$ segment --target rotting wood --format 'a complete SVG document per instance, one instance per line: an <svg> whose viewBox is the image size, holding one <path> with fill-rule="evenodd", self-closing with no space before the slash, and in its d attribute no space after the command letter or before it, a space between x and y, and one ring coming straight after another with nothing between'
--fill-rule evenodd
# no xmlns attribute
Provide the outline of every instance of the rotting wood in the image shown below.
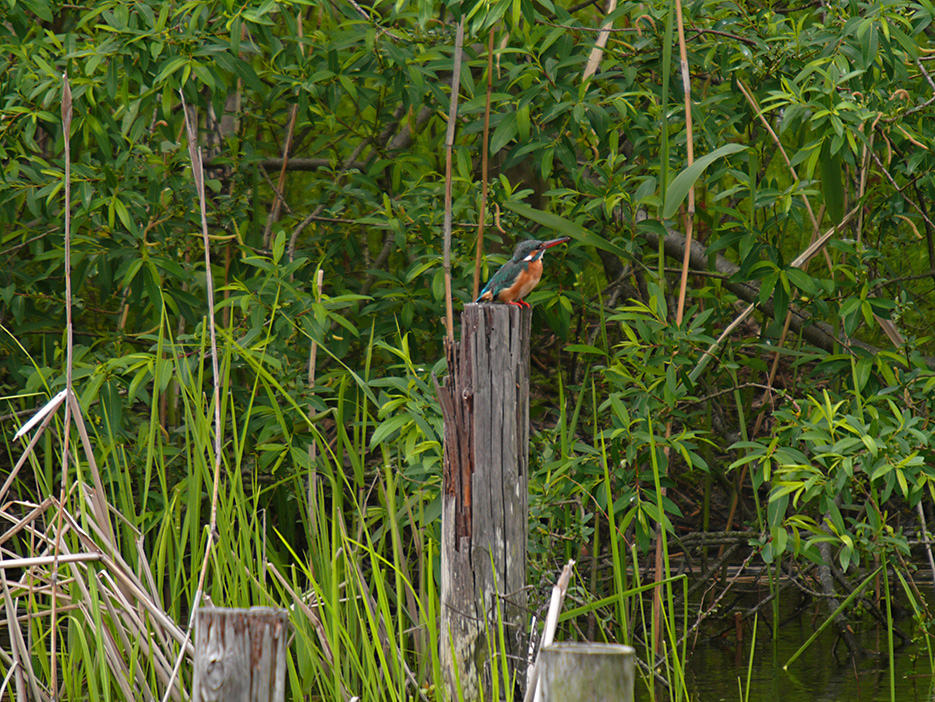
<svg viewBox="0 0 935 702"><path fill-rule="evenodd" d="M441 620L440 657L451 691L455 691L455 668L464 700L477 700L485 683L485 660L492 649L499 648L499 641L487 641L486 632L497 632L498 609L504 620L508 659L519 666L522 656L528 522L529 343L531 311L514 306L467 304L462 315L462 342L445 345L449 375L436 387L444 419L445 456L442 491L442 527ZM518 670L516 680L526 677Z"/></svg>
<svg viewBox="0 0 935 702"><path fill-rule="evenodd" d="M249 609L201 608L197 611L195 619L195 652L192 702L283 702L285 695L285 676L288 628L286 611L267 607L254 607Z"/></svg>

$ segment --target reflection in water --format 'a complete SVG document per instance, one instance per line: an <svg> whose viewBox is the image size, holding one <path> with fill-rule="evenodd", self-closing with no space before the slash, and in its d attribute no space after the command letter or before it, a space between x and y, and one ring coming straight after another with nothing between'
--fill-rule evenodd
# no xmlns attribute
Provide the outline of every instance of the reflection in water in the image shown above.
<svg viewBox="0 0 935 702"><path fill-rule="evenodd" d="M692 702L742 702L745 698L752 702L887 702L893 698L898 702L935 702L930 655L923 642L895 649L895 694L892 698L889 662L884 655L855 662L850 660L842 642L835 643L836 636L832 627L826 628L804 653L784 671L783 666L823 622L826 614L816 616L805 614L782 625L777 642L771 641L771 629L759 617L749 694L744 695L752 640L752 622L745 622L742 643L738 645L736 628L721 621L712 627L709 634L728 629L721 639L704 641L700 639L688 656L687 682ZM886 630L872 622L856 632L866 650L886 652L887 647ZM908 634L912 633L913 623L909 618L897 623Z"/></svg>

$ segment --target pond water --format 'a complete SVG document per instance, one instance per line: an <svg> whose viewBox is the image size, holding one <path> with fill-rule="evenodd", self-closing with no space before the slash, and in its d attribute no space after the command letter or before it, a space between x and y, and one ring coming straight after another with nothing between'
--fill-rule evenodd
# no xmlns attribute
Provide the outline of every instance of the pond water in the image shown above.
<svg viewBox="0 0 935 702"><path fill-rule="evenodd" d="M820 615L804 614L782 625L776 642L772 642L770 629L761 620L758 626L749 690L746 683L748 666L751 656L752 624L744 626L743 642L739 644L734 630L715 640L699 641L688 654L686 679L691 702L851 702L935 702L929 654L923 643L898 648L899 638L895 637L895 691L891 690L891 679L888 659L884 656L867 658L856 662L849 659L845 645L830 626L784 671L784 666L822 623L827 615L823 611ZM859 641L867 650L885 652L887 648L886 629L871 622L855 632ZM897 623L904 633L913 636L913 621L907 618ZM720 629L728 629L729 625L721 621Z"/></svg>

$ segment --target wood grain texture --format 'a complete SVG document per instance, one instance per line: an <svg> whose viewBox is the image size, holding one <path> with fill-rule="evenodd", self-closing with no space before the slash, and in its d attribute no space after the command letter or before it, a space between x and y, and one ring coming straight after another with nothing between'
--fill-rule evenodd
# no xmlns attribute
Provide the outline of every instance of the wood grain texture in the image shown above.
<svg viewBox="0 0 935 702"><path fill-rule="evenodd" d="M288 628L286 611L272 608L256 607L247 609L201 608L195 614L195 652L193 690L192 702L283 702L285 691L285 674Z"/></svg>
<svg viewBox="0 0 935 702"><path fill-rule="evenodd" d="M449 375L441 386L436 383L444 419L445 463L443 470L441 612L440 657L453 691L456 664L464 700L478 700L484 682L485 661L494 642L486 641L486 631L496 632L498 602L506 627L508 654L514 662L524 660L526 552L528 533L528 488L529 343L531 311L514 306L466 304L462 317L462 341L447 350ZM520 669L516 679L526 679Z"/></svg>

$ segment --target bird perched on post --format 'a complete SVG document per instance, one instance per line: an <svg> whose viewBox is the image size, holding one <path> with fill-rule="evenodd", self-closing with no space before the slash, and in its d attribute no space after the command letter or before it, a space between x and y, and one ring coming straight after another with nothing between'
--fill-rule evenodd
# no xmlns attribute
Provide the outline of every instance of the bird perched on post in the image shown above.
<svg viewBox="0 0 935 702"><path fill-rule="evenodd" d="M543 269L542 257L547 249L570 240L567 236L547 241L527 240L518 244L511 260L505 263L486 284L476 302L499 302L530 307L523 299L539 282Z"/></svg>

